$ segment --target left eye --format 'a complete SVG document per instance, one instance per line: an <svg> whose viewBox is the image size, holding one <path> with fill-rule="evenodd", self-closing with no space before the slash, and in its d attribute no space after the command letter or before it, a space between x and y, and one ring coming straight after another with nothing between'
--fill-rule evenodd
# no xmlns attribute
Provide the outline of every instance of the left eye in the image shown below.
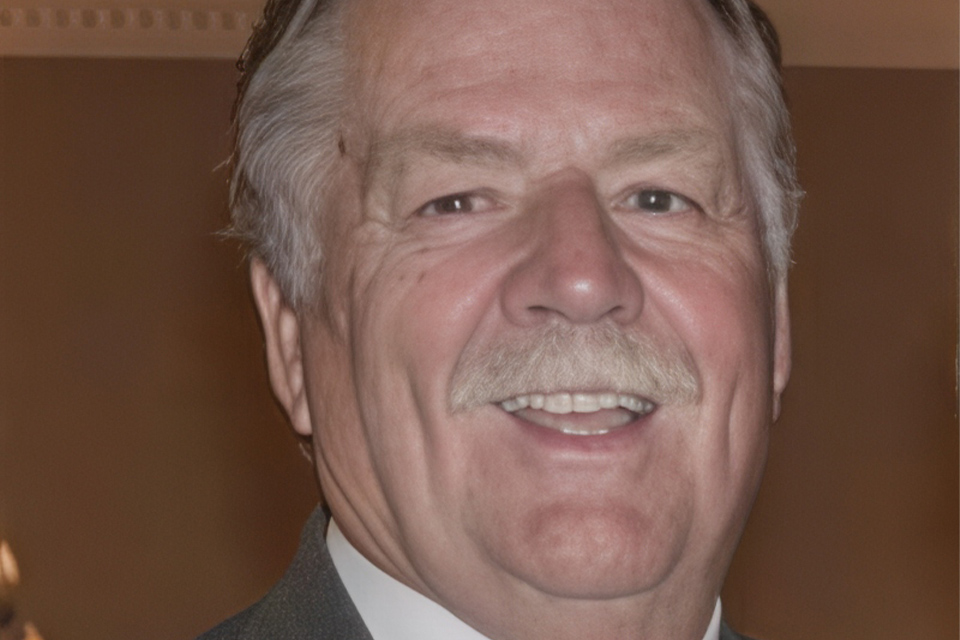
<svg viewBox="0 0 960 640"><path fill-rule="evenodd" d="M656 214L664 214L685 211L694 207L692 203L684 197L670 191L657 189L644 189L629 196L626 202L628 207Z"/></svg>

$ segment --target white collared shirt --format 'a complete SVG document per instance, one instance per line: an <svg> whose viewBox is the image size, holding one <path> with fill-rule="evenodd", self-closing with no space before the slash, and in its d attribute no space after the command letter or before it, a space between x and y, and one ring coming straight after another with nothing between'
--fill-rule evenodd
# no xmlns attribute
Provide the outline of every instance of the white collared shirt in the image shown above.
<svg viewBox="0 0 960 640"><path fill-rule="evenodd" d="M374 640L490 640L435 602L390 576L371 563L346 539L332 519L327 534L327 544L335 567L346 589ZM718 600L703 640L719 640L721 606Z"/></svg>

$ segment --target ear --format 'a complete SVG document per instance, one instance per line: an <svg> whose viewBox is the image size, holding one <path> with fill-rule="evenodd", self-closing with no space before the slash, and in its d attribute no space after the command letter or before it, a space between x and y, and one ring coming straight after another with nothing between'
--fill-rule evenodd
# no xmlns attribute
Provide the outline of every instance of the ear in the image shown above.
<svg viewBox="0 0 960 640"><path fill-rule="evenodd" d="M294 430L301 436L311 436L312 426L305 386L299 318L293 308L288 305L278 284L262 261L255 259L251 261L250 272L252 291L264 335L268 373L274 395L286 412Z"/></svg>
<svg viewBox="0 0 960 640"><path fill-rule="evenodd" d="M778 420L781 410L781 397L789 380L792 364L789 308L786 277L777 285L774 302L773 402L773 421Z"/></svg>

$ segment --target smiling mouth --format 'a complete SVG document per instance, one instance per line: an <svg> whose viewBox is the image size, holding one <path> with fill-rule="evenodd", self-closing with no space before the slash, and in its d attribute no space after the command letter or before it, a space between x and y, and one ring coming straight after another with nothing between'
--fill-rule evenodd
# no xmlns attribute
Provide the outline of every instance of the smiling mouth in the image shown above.
<svg viewBox="0 0 960 640"><path fill-rule="evenodd" d="M636 395L611 392L591 393L561 392L546 394L536 393L514 396L498 403L501 409L531 423L570 435L586 436L591 435L602 435L621 428L653 412L657 405L648 399Z"/></svg>

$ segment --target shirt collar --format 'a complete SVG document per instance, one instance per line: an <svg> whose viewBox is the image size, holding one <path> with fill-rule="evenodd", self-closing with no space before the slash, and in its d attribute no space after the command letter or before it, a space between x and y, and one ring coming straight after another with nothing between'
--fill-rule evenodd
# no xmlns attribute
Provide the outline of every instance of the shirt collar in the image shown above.
<svg viewBox="0 0 960 640"><path fill-rule="evenodd" d="M333 563L346 589L374 640L489 640L443 607L385 573L368 560L349 542L331 518L327 534L327 543ZM719 598L703 640L719 640L721 613Z"/></svg>

